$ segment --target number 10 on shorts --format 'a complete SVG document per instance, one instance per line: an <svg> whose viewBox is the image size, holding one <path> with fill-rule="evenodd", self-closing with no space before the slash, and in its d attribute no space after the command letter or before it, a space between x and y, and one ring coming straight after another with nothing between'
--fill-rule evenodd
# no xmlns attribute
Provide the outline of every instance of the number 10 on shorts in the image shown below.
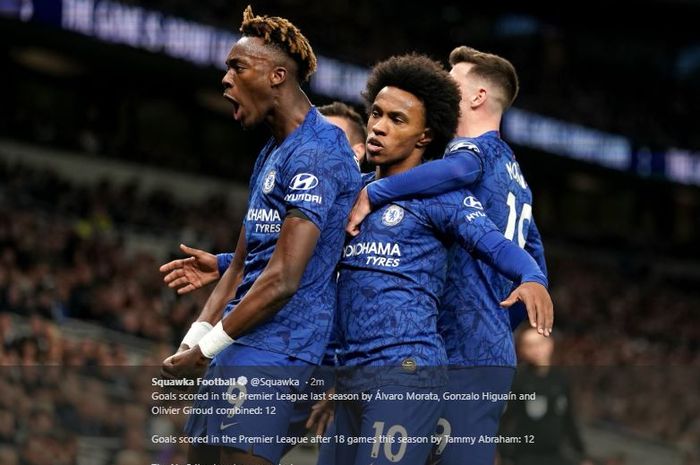
<svg viewBox="0 0 700 465"><path fill-rule="evenodd" d="M387 459L392 462L399 462L403 457L406 451L407 443L407 430L403 426L399 424L391 426L384 435L385 422L378 421L373 424L375 433L373 446L371 452L371 458L378 458L381 449L383 449L384 454ZM394 453L394 446L398 447L397 453Z"/></svg>

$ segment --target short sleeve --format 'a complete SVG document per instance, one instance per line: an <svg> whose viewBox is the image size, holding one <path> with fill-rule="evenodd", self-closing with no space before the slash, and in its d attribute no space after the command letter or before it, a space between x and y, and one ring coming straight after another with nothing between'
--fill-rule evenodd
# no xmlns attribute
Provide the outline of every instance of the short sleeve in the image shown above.
<svg viewBox="0 0 700 465"><path fill-rule="evenodd" d="M337 158L327 151L332 150L332 148L321 148L304 151L294 155L288 162L288 166L284 171L287 179L283 179L284 185L284 202L287 210L298 209L321 230L325 227L326 221L340 189L344 185L342 179L350 174L345 172L347 168L352 166L348 163L338 163L333 161Z"/></svg>

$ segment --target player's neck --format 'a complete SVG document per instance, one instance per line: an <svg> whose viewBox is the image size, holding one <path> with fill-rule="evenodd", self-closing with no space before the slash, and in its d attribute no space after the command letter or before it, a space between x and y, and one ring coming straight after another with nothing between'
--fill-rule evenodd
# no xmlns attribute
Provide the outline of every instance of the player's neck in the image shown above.
<svg viewBox="0 0 700 465"><path fill-rule="evenodd" d="M268 117L267 123L278 146L298 127L302 124L311 106L309 99L301 89L283 93L275 100L274 110Z"/></svg>
<svg viewBox="0 0 700 465"><path fill-rule="evenodd" d="M402 173L411 169L419 165L422 159L422 152L418 153L415 153L407 158L396 162L377 166L375 174L375 179L380 179Z"/></svg>
<svg viewBox="0 0 700 465"><path fill-rule="evenodd" d="M456 134L459 137L467 137L474 138L491 131L497 131L500 129L501 115L483 115L475 114L463 111L462 116L459 121Z"/></svg>

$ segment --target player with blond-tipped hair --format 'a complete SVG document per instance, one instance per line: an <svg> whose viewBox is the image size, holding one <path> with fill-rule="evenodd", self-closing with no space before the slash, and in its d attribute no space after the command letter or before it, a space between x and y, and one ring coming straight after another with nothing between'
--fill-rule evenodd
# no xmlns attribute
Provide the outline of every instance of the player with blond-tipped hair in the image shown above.
<svg viewBox="0 0 700 465"><path fill-rule="evenodd" d="M178 294L183 295L203 287L212 282L218 280L229 266L233 258L233 253L220 253L215 255L207 251L180 244L180 250L190 256L186 258L172 260L162 265L159 269L164 275L163 281L171 288L176 289ZM318 107L318 111L332 123L342 129L347 137L358 163L362 166L365 162L365 150L366 130L365 123L360 115L351 107L341 101L335 101L329 104Z"/></svg>
<svg viewBox="0 0 700 465"><path fill-rule="evenodd" d="M195 445L189 449L188 463L260 465L278 463L285 444L277 439L286 435L294 403L273 401L298 395L323 355L330 333L336 303L334 271L343 246L345 220L361 183L358 167L344 132L321 116L300 87L316 70L316 58L306 38L290 21L280 17L254 16L250 7L245 10L241 29L242 37L234 44L226 60L227 71L223 79L224 96L233 106L233 117L246 129L265 123L273 135L260 152L251 177L249 203L233 259L176 354L163 361L162 374L169 379L198 377L209 365L196 405L205 413L190 415L185 431ZM291 381L282 385L271 381L283 378Z"/></svg>

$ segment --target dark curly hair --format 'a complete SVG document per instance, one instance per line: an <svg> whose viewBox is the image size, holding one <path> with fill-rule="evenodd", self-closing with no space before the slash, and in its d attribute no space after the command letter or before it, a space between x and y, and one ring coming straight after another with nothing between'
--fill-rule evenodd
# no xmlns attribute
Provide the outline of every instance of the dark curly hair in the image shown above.
<svg viewBox="0 0 700 465"><path fill-rule="evenodd" d="M370 74L363 94L368 112L371 107L378 93L387 86L395 87L410 93L417 97L423 104L425 109L426 127L433 130L433 140L427 147L424 157L428 159L439 157L443 152L448 142L453 138L456 131L460 114L459 103L461 98L458 86L441 64L424 55L412 53L404 55L392 57L375 65Z"/></svg>
<svg viewBox="0 0 700 465"><path fill-rule="evenodd" d="M274 46L288 55L298 64L298 80L305 83L316 70L317 64L317 59L308 41L298 28L285 18L264 16L254 16L251 6L249 4L243 14L243 21L239 30L244 36L261 38L267 44Z"/></svg>

